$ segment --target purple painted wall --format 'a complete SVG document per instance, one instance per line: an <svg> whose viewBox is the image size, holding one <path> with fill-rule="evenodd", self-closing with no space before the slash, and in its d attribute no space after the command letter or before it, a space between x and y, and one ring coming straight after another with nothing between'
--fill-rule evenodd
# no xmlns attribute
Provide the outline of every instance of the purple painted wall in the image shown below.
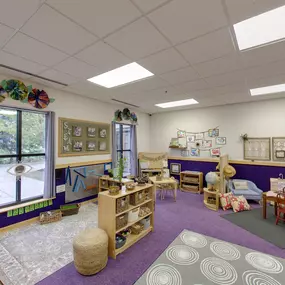
<svg viewBox="0 0 285 285"><path fill-rule="evenodd" d="M279 173L283 173L285 177L285 167L265 166L250 165L236 164L231 164L236 170L236 174L233 178L240 179L245 179L253 181L258 187L264 191L270 191L270 178L278 177ZM177 160L173 160L169 159L169 163L181 163L181 171L189 170L194 171L200 171L204 173L204 175L210 171L214 171L218 163L212 162L201 162L195 161ZM179 176L174 176L178 179L179 179ZM204 186L206 183L204 180Z"/></svg>

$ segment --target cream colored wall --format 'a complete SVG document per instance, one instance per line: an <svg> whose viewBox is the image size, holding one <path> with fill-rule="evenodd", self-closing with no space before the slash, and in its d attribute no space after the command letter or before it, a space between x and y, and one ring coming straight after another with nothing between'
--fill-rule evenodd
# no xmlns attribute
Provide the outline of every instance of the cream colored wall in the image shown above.
<svg viewBox="0 0 285 285"><path fill-rule="evenodd" d="M152 115L151 120L151 128L150 132L151 144L151 151L156 152L167 151L173 156L181 156L181 151L168 148L171 137L176 137L177 128L184 130L195 132L204 131L219 126L220 132L220 136L227 137L227 143L222 149L222 153L229 154L230 159L243 159L243 144L239 134L246 133L252 137L285 137L285 130L284 126L285 118L285 99L278 99L274 100L249 103L238 104L214 107L161 113ZM209 156L208 153L201 152L201 156Z"/></svg>
<svg viewBox="0 0 285 285"><path fill-rule="evenodd" d="M34 87L45 90L51 98L55 98L55 102L49 105L44 111L54 111L56 115L56 147L57 149L58 133L58 117L62 117L93 121L100 122L111 123L112 119L113 119L115 110L121 109L125 106L105 103L96 100L66 92L46 87L39 84L29 82L28 80L23 80L26 85L32 84ZM149 142L150 118L147 114L136 112L139 124L137 127L138 149L139 152L148 151L150 147ZM56 148L56 164L64 164L80 162L85 162L110 159L111 155L78 156L76 157L58 157ZM0 105L6 106L19 107L36 110L28 104L24 104L14 100L7 99ZM0 82L4 79L11 78L11 76L0 75Z"/></svg>

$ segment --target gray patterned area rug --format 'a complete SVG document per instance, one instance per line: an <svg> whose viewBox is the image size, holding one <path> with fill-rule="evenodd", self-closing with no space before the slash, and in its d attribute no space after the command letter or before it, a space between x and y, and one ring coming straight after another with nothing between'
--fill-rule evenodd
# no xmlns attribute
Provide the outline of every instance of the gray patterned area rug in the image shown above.
<svg viewBox="0 0 285 285"><path fill-rule="evenodd" d="M134 285L208 285L212 284L227 285L281 285L285 284L285 260L258 252L233 244L202 235L186 230L184 230L170 245L162 254L141 277Z"/></svg>
<svg viewBox="0 0 285 285"><path fill-rule="evenodd" d="M81 207L77 215L63 217L61 221L49 224L43 225L36 223L20 228L8 232L0 235L0 280L6 285L33 285L73 261L73 249L72 244L74 236L87 228L98 228L98 206L92 202Z"/></svg>

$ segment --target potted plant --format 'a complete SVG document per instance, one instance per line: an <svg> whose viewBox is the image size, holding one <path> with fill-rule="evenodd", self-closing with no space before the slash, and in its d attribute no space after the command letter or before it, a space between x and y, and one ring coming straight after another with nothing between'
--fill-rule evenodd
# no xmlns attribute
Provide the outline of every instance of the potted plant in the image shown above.
<svg viewBox="0 0 285 285"><path fill-rule="evenodd" d="M113 169L108 169L108 174L111 179L113 176Z"/></svg>
<svg viewBox="0 0 285 285"><path fill-rule="evenodd" d="M117 175L116 179L118 179L121 184L123 176L123 175L125 167L126 159L127 158L122 158L122 157L118 160L117 165L118 172L117 170Z"/></svg>

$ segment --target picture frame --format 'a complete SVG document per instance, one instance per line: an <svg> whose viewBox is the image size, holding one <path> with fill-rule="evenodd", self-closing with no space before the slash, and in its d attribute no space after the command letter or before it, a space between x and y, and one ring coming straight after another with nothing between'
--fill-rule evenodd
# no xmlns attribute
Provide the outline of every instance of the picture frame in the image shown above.
<svg viewBox="0 0 285 285"><path fill-rule="evenodd" d="M96 127L87 127L87 137L96 137Z"/></svg>
<svg viewBox="0 0 285 285"><path fill-rule="evenodd" d="M219 129L217 128L215 129L209 129L208 132L208 136L211 137L218 137L219 135Z"/></svg>
<svg viewBox="0 0 285 285"><path fill-rule="evenodd" d="M99 134L100 138L106 138L107 136L107 130L104 128L100 128L99 130Z"/></svg>
<svg viewBox="0 0 285 285"><path fill-rule="evenodd" d="M220 148L212 148L210 151L210 155L213 157L220 157L221 151L220 153Z"/></svg>
<svg viewBox="0 0 285 285"><path fill-rule="evenodd" d="M203 140L202 143L202 147L207 148L211 148L212 146L212 140Z"/></svg>
<svg viewBox="0 0 285 285"><path fill-rule="evenodd" d="M99 144L99 151L105 151L107 147L107 145L106 141L100 141Z"/></svg>
<svg viewBox="0 0 285 285"><path fill-rule="evenodd" d="M195 136L195 140L203 140L204 138L204 133L197 133Z"/></svg>
<svg viewBox="0 0 285 285"><path fill-rule="evenodd" d="M181 164L179 163L171 163L170 166L170 174L175 175L180 175L181 169Z"/></svg>
<svg viewBox="0 0 285 285"><path fill-rule="evenodd" d="M163 171L162 176L164 178L170 178L170 172L168 168L165 168L161 170Z"/></svg>
<svg viewBox="0 0 285 285"><path fill-rule="evenodd" d="M72 136L75 137L81 137L82 135L82 127L78 126L72 126Z"/></svg>
<svg viewBox="0 0 285 285"><path fill-rule="evenodd" d="M216 144L219 145L226 145L226 137L216 137Z"/></svg>
<svg viewBox="0 0 285 285"><path fill-rule="evenodd" d="M274 161L285 161L285 137L272 137L272 156Z"/></svg>
<svg viewBox="0 0 285 285"><path fill-rule="evenodd" d="M200 155L200 150L197 148L191 148L190 153L191 156L199 157Z"/></svg>
<svg viewBox="0 0 285 285"><path fill-rule="evenodd" d="M269 161L271 160L271 138L269 137L262 137L260 138L248 138L243 141L244 155L244 159L254 161L254 160Z"/></svg>
<svg viewBox="0 0 285 285"><path fill-rule="evenodd" d="M275 157L278 158L282 158L284 161L285 157L285 151L283 150L276 150L275 153Z"/></svg>
<svg viewBox="0 0 285 285"><path fill-rule="evenodd" d="M96 142L94 141L87 141L86 146L86 150L89 151L95 151L96 149Z"/></svg>
<svg viewBox="0 0 285 285"><path fill-rule="evenodd" d="M73 141L73 151L80 152L84 151L83 150L83 141Z"/></svg>
<svg viewBox="0 0 285 285"><path fill-rule="evenodd" d="M188 136L187 137L187 142L190 143L194 143L196 138L195 135L190 135Z"/></svg>
<svg viewBox="0 0 285 285"><path fill-rule="evenodd" d="M177 138L185 138L186 136L186 132L181 130L178 130L177 133Z"/></svg>

